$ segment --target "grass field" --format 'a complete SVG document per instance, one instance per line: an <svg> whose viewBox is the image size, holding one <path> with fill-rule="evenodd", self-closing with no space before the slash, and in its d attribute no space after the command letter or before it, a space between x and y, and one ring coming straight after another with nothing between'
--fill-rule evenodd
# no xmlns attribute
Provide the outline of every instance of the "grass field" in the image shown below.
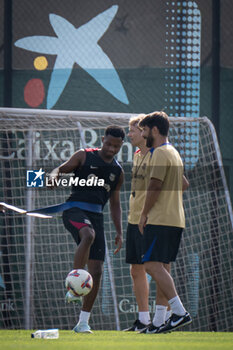
<svg viewBox="0 0 233 350"><path fill-rule="evenodd" d="M34 350L38 349L49 350L107 350L111 349L122 350L148 350L153 349L157 350L164 349L168 350L172 349L177 350L201 350L199 349L208 350L220 349L222 350L233 349L233 333L197 332L175 332L168 334L152 335L118 332L120 331L96 331L92 334L76 334L70 331L59 331L59 339L48 340L44 339L31 339L31 331L19 330L0 330L0 350L6 350L10 349L19 350Z"/></svg>

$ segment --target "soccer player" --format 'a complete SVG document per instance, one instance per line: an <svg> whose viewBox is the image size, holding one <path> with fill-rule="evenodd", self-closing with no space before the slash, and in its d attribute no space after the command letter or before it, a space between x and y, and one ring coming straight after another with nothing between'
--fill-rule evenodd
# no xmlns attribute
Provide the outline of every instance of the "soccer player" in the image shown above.
<svg viewBox="0 0 233 350"><path fill-rule="evenodd" d="M103 264L105 256L105 245L103 215L102 211L107 201L110 200L110 208L111 214L116 230L115 244L116 246L115 254L121 249L122 243L121 209L120 200L120 188L123 182L123 169L114 157L119 151L123 143L125 133L123 129L117 126L110 126L106 128L104 137L102 139L102 145L101 149L81 149L74 153L71 158L57 168L52 171L50 177L57 179L61 174L73 173L76 178L87 180L94 177L99 179L104 180L104 186L77 186L73 185L71 196L67 199L75 206L63 212L63 221L66 228L72 235L77 244L77 248L74 257L73 269L84 269L86 263L89 271L93 278L93 287L90 293L83 298L83 304L78 323L73 330L78 333L92 333L89 324L90 314L95 300L97 296L101 279ZM67 302L77 302L77 298L73 296L68 292L66 296Z"/></svg>
<svg viewBox="0 0 233 350"><path fill-rule="evenodd" d="M139 115L131 118L129 122L129 131L128 135L133 146L139 149L134 153L132 173L131 190L129 205L128 223L126 237L126 263L130 264L130 271L133 283L133 288L138 306L139 313L138 318L131 327L124 330L125 331L138 331L145 328L150 322L148 299L149 293L149 286L144 266L141 259L142 253L142 236L138 227L139 220L145 198L146 189L145 185L146 165L147 159L149 156L149 148L146 147L146 142L141 134L141 130L138 125L140 121L145 115L140 113Z"/></svg>
<svg viewBox="0 0 233 350"><path fill-rule="evenodd" d="M146 140L146 144L150 149L151 156L148 169L148 186L145 201L139 223L139 229L143 236L143 260L146 271L155 280L157 288L159 287L161 300L167 300L171 308L172 314L164 326L166 309L160 309L160 325L153 323L141 332L146 333L160 333L169 332L188 324L192 321L191 317L184 307L177 293L172 276L169 271L169 264L176 259L183 229L185 226L185 219L183 205L183 192L188 186L188 182L183 173L183 164L180 156L177 150L168 142L169 120L165 112L155 112L145 116L138 125L143 128L142 135Z"/></svg>

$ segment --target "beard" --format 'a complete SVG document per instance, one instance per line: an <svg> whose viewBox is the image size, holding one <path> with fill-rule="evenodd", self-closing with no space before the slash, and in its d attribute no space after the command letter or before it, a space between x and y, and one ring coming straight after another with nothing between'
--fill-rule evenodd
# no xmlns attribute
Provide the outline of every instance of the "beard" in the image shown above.
<svg viewBox="0 0 233 350"><path fill-rule="evenodd" d="M146 146L149 148L153 147L154 139L153 139L151 131L150 132L146 140Z"/></svg>

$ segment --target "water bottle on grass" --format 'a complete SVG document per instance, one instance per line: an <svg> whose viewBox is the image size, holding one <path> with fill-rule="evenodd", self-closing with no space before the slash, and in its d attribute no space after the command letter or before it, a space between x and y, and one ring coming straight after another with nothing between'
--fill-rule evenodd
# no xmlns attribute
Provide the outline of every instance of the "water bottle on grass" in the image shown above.
<svg viewBox="0 0 233 350"><path fill-rule="evenodd" d="M56 339L59 338L59 330L57 329L48 329L46 330L38 330L30 335L32 336L30 337L35 338L52 339Z"/></svg>

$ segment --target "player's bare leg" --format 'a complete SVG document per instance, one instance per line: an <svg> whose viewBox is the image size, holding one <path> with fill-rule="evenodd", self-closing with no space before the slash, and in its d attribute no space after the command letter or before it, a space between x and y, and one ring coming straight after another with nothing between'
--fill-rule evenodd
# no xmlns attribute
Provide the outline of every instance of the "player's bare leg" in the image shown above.
<svg viewBox="0 0 233 350"><path fill-rule="evenodd" d="M146 262L145 265L146 270L152 277L156 282L156 284L160 289L168 301L171 307L172 313L171 317L165 326L157 327L152 324L149 328L145 330L145 333L163 333L169 332L175 329L179 328L192 322L191 316L189 314L185 309L178 295L177 294L173 279L170 274L165 267L162 262Z"/></svg>
<svg viewBox="0 0 233 350"><path fill-rule="evenodd" d="M79 236L81 240L75 252L74 259L74 269L84 269L85 265L87 264L90 250L90 248L94 240L95 236L95 231L91 228L89 226L85 226L79 230Z"/></svg>
<svg viewBox="0 0 233 350"><path fill-rule="evenodd" d="M145 263L145 268L146 270L156 282L156 286L159 287L159 300L166 303L167 299L170 306L171 306L172 314L167 323L164 325L157 326L153 323L148 327L144 330L142 330L142 333L150 333L148 334L157 333L165 333L170 332L175 329L182 327L192 322L192 319L188 312L185 309L176 291L175 285L173 279L168 270L164 264L160 262L150 261ZM161 311L161 319L165 314L165 309L162 303L156 310L157 316L156 321L158 317L159 319L158 315Z"/></svg>
<svg viewBox="0 0 233 350"><path fill-rule="evenodd" d="M139 311L140 312L144 312L149 310L148 300L149 294L149 287L145 269L143 264L132 264L130 268L130 270L133 282L133 287L138 307Z"/></svg>
<svg viewBox="0 0 233 350"><path fill-rule="evenodd" d="M164 324L168 318L167 315L167 311L170 310L170 306L167 298L161 289L159 285L160 284L156 284L156 309L154 317L152 322L154 326L159 327ZM164 268L168 271L169 275L171 269L170 264L165 264L163 263Z"/></svg>
<svg viewBox="0 0 233 350"><path fill-rule="evenodd" d="M93 287L90 293L83 298L83 303L82 310L87 312L91 312L93 306L98 293L101 280L102 273L103 267L103 261L97 260L89 260L88 263L88 270L91 275L93 279Z"/></svg>
<svg viewBox="0 0 233 350"><path fill-rule="evenodd" d="M150 324L149 303L148 305L149 291L149 285L144 265L140 264L131 264L130 267L130 271L133 283L133 288L137 303L138 307L138 318L134 323L133 325L128 328L124 329L124 331L138 331L143 329L147 327L146 326Z"/></svg>
<svg viewBox="0 0 233 350"><path fill-rule="evenodd" d="M170 307L168 303L168 300L165 295L161 289L159 285L156 285L156 305L163 305L167 307L168 307L169 310L170 308ZM164 268L166 269L169 274L170 274L171 269L170 264L167 264L163 263Z"/></svg>
<svg viewBox="0 0 233 350"><path fill-rule="evenodd" d="M153 262L147 262L144 264L146 270L156 282L156 284L160 289L164 296L165 296L166 300L169 300L177 296L177 294L173 279L170 274L164 266L164 264L160 262L156 262L152 261Z"/></svg>

